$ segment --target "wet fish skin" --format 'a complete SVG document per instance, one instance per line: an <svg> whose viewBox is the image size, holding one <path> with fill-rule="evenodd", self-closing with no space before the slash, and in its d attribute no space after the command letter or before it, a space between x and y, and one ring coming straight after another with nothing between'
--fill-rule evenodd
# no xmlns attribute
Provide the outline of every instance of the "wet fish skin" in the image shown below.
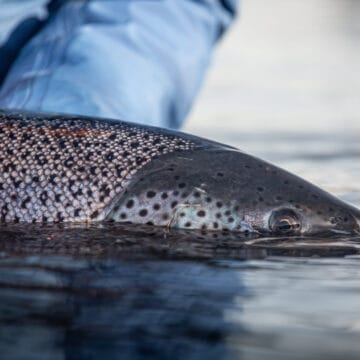
<svg viewBox="0 0 360 360"><path fill-rule="evenodd" d="M138 223L179 228L217 231L252 232L261 234L282 235L310 234L323 232L358 233L359 227L360 211L306 181L275 166L231 147L179 132L137 125L119 121L66 115L0 110L0 221L5 222L70 222L113 221Z"/></svg>
<svg viewBox="0 0 360 360"><path fill-rule="evenodd" d="M0 221L5 222L29 222L98 221L104 219L107 209L114 198L121 194L135 173L153 158L170 152L190 150L198 146L191 140L166 131L161 131L117 121L93 119L83 117L0 110Z"/></svg>
<svg viewBox="0 0 360 360"><path fill-rule="evenodd" d="M323 190L299 177L260 159L237 150L213 146L165 155L148 164L136 174L122 196L107 217L116 221L130 221L136 223L145 223L178 228L217 231L221 230L282 236L328 233L345 234L359 234L360 211ZM285 227L281 226L285 221Z"/></svg>

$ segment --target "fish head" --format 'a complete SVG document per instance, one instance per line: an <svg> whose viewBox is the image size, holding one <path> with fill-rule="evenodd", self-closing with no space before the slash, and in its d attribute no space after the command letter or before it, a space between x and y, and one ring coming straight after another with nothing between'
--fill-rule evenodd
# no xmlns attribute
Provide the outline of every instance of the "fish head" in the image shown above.
<svg viewBox="0 0 360 360"><path fill-rule="evenodd" d="M109 212L108 218L117 221L129 219L134 222L165 226L170 228L199 229L210 231L230 231L256 233L265 236L288 236L327 233L353 234L359 232L360 211L299 177L262 160L242 152L230 149L206 149L168 154L153 161L142 169L127 187L126 191Z"/></svg>

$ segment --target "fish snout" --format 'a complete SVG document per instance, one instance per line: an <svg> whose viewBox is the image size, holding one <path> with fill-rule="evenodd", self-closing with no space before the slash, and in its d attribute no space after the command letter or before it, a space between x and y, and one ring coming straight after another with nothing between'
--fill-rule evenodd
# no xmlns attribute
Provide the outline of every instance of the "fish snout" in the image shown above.
<svg viewBox="0 0 360 360"><path fill-rule="evenodd" d="M339 234L345 234L360 235L360 212L357 208L346 213L341 216L334 216L330 217L330 228L331 232Z"/></svg>
<svg viewBox="0 0 360 360"><path fill-rule="evenodd" d="M352 212L351 214L353 225L353 233L357 234L355 235L360 235L360 211L356 209L356 212Z"/></svg>

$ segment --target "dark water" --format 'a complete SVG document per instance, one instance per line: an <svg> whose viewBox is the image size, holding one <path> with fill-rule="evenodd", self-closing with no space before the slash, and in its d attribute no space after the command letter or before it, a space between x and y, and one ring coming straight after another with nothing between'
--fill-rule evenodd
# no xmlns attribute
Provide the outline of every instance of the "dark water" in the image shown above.
<svg viewBox="0 0 360 360"><path fill-rule="evenodd" d="M359 359L360 304L357 300L360 290L360 238L306 239L260 239L219 234L215 239L213 235L189 232L168 232L150 227L127 226L110 224L95 226L9 226L1 230L0 253L0 351L1 359L122 359L126 358L187 359L224 359L228 358L251 359L321 359Z"/></svg>

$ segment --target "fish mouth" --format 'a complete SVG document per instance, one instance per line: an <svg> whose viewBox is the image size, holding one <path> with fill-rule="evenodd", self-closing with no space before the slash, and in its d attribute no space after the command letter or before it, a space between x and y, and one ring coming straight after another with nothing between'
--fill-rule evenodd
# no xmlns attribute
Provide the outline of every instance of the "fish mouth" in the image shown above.
<svg viewBox="0 0 360 360"><path fill-rule="evenodd" d="M356 235L360 235L360 216L352 215L356 226L354 227L353 231Z"/></svg>

